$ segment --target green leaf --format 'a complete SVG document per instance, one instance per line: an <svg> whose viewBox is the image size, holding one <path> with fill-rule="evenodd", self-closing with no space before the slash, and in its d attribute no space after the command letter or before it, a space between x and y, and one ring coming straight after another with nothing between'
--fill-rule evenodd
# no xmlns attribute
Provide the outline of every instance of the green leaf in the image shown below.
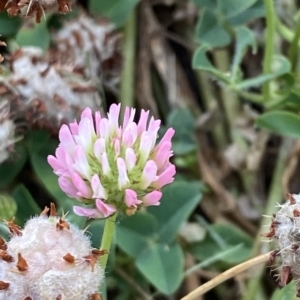
<svg viewBox="0 0 300 300"><path fill-rule="evenodd" d="M290 71L290 63L288 59L282 56L275 56L272 64L273 68L272 73L258 76L254 78L248 79L241 82L242 83L235 84L234 88L239 90L240 89L247 89L251 87L259 86L266 82L267 81L274 79Z"/></svg>
<svg viewBox="0 0 300 300"><path fill-rule="evenodd" d="M36 203L27 189L24 185L20 184L14 190L13 189L12 196L15 200L17 205L17 209L16 218L17 219L19 224L23 224L30 218L34 215L40 214L41 210L39 206Z"/></svg>
<svg viewBox="0 0 300 300"><path fill-rule="evenodd" d="M277 133L283 135L295 138L300 138L300 116L296 114L290 112L280 111L273 111L265 113L256 119L256 124L260 127L264 128Z"/></svg>
<svg viewBox="0 0 300 300"><path fill-rule="evenodd" d="M235 82L237 78L238 71L244 55L249 45L250 46L252 47L252 53L256 53L257 50L255 37L252 31L245 27L241 27L237 29L236 36L236 47L232 65L231 75L231 79L230 77L231 82Z"/></svg>
<svg viewBox="0 0 300 300"><path fill-rule="evenodd" d="M141 0L109 0L111 1L103 0L91 0L89 3L89 12L94 15L103 16L103 15L107 17L118 27L120 27L124 25L129 17L133 12L134 9L139 2Z"/></svg>
<svg viewBox="0 0 300 300"><path fill-rule="evenodd" d="M192 253L196 257L201 261L209 260L214 256L214 260L218 260L225 263L230 264L235 264L245 260L251 255L252 243L251 238L235 226L228 224L215 224L208 227L210 228L209 233L203 241L192 244L190 249Z"/></svg>
<svg viewBox="0 0 300 300"><path fill-rule="evenodd" d="M227 21L233 26L238 26L246 24L251 21L258 18L265 16L265 9L264 5L263 0L258 0L257 2L246 10L232 17L227 18Z"/></svg>
<svg viewBox="0 0 300 300"><path fill-rule="evenodd" d="M39 23L34 23L33 27L27 28L29 27L23 27L18 33L16 37L16 42L21 46L34 46L39 47L43 50L45 51L49 48L50 42L50 34L45 20L42 20L42 22L38 24Z"/></svg>
<svg viewBox="0 0 300 300"><path fill-rule="evenodd" d="M175 238L182 223L186 221L189 217L192 212L199 203L201 199L202 195L200 190L200 186L198 187L193 183L185 181L176 181L171 184L167 186L163 189L163 197L162 195L161 203L159 207L150 207L146 210L155 216L158 222L158 229L157 234L159 242L164 243L168 243L172 242Z"/></svg>
<svg viewBox="0 0 300 300"><path fill-rule="evenodd" d="M1 12L0 15L0 35L4 36L5 37L10 37L16 35L18 31L22 24L22 21L20 17L16 17L12 18L8 16L7 12Z"/></svg>
<svg viewBox="0 0 300 300"><path fill-rule="evenodd" d="M197 49L193 56L192 64L193 68L211 72L214 75L219 79L225 83L229 83L229 77L214 67L210 61L209 60L206 54L209 49L209 47L205 45L203 45Z"/></svg>
<svg viewBox="0 0 300 300"><path fill-rule="evenodd" d="M33 168L38 177L52 196L54 197L61 208L66 212L70 212L69 219L84 222L85 218L79 218L74 214L72 213L73 209L74 202L71 198L67 197L65 193L61 190L58 184L58 177L54 174L52 169L47 161L47 156L51 154L52 156L54 153L58 143L56 140L49 138L49 134L44 131L32 131L26 138L27 144L28 150L29 148L30 160Z"/></svg>
<svg viewBox="0 0 300 300"><path fill-rule="evenodd" d="M219 21L214 13L208 9L204 9L203 13L197 24L195 38L197 42L207 45L211 47L221 47L225 46L229 44L231 39L229 33L224 29L222 24Z"/></svg>
<svg viewBox="0 0 300 300"><path fill-rule="evenodd" d="M217 9L219 5L219 1L217 0L193 0L194 4L199 8L201 9L204 8L208 8L212 10L217 10Z"/></svg>
<svg viewBox="0 0 300 300"><path fill-rule="evenodd" d="M154 245L139 255L137 259L136 264L140 272L160 291L165 294L171 294L175 292L179 287L183 278L184 259L184 255L182 250L180 246L176 243L170 245L164 245L160 244Z"/></svg>
<svg viewBox="0 0 300 300"><path fill-rule="evenodd" d="M218 3L220 3L220 10L223 16L228 17L228 18L237 15L246 10L254 4L257 0L242 0L244 1L238 0L230 0L222 1L222 0Z"/></svg>
<svg viewBox="0 0 300 300"><path fill-rule="evenodd" d="M27 156L25 147L21 144L17 143L15 147L15 152L12 157L11 160L8 160L0 164L0 188L3 188L8 186L16 177L22 169L26 161Z"/></svg>
<svg viewBox="0 0 300 300"><path fill-rule="evenodd" d="M140 212L132 216L121 220L119 224L116 229L116 241L119 247L124 251L131 256L135 258L148 248L150 245L155 244L155 233L157 229L157 223L155 219L152 215L145 213Z"/></svg>
<svg viewBox="0 0 300 300"><path fill-rule="evenodd" d="M294 282L290 282L290 283L281 289L277 289L272 296L271 300L287 300L296 299L295 297L296 291L296 287Z"/></svg>
<svg viewBox="0 0 300 300"><path fill-rule="evenodd" d="M175 134L172 140L172 149L176 155L184 155L190 152L195 150L197 146L196 145L194 134L195 134L195 122L194 118L189 109L185 108L176 109L171 112L168 116L167 123L169 127L173 127L175 130Z"/></svg>
<svg viewBox="0 0 300 300"><path fill-rule="evenodd" d="M15 200L10 196L5 194L0 194L0 221L4 220L2 219L9 220L11 219L16 215L17 207Z"/></svg>

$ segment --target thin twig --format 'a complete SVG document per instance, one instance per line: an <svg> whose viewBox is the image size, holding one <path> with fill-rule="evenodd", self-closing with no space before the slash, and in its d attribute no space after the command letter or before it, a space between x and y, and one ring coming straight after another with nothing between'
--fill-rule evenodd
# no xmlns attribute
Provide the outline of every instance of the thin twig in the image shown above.
<svg viewBox="0 0 300 300"><path fill-rule="evenodd" d="M182 300L191 300L195 299L201 295L202 295L216 286L227 280L248 269L260 264L268 261L270 256L270 252L268 252L240 264L224 272L218 276L199 287L181 299Z"/></svg>

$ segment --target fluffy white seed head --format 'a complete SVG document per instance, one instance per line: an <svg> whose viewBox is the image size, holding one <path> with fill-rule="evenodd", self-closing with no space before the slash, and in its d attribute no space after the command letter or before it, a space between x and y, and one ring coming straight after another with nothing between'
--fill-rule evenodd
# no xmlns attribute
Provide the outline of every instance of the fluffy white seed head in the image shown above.
<svg viewBox="0 0 300 300"><path fill-rule="evenodd" d="M101 280L103 279L103 272L100 266L97 262L98 251L91 248L91 244L89 238L80 229L57 216L49 216L42 215L29 220L22 231L12 222L8 222L9 228L13 235L11 239L8 243L0 242L0 300L14 299L17 300L29 299L34 300L53 300L57 299L66 300L85 300L92 299L93 295L97 294Z"/></svg>

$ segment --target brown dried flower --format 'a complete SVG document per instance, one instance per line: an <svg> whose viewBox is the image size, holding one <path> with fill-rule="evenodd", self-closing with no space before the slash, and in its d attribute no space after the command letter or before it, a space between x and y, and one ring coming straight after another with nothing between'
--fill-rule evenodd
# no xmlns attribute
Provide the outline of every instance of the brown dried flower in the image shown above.
<svg viewBox="0 0 300 300"><path fill-rule="evenodd" d="M18 15L22 15L22 11L26 11L25 17L35 17L37 23L40 23L42 17L47 9L51 8L56 6L58 11L59 12L64 14L71 11L71 0L0 0L0 12L4 10L8 12L9 16L13 17Z"/></svg>

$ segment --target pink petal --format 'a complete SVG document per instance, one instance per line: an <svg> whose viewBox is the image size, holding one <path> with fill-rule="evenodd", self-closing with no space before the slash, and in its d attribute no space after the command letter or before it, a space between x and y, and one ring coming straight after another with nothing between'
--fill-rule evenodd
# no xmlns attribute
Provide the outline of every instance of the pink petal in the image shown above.
<svg viewBox="0 0 300 300"><path fill-rule="evenodd" d="M102 160L102 154L106 152L106 142L104 138L99 138L94 144L94 154L95 156L98 160L100 163Z"/></svg>
<svg viewBox="0 0 300 300"><path fill-rule="evenodd" d="M106 140L108 139L110 134L109 129L109 123L108 119L104 118L102 118L100 124L100 137L104 138Z"/></svg>
<svg viewBox="0 0 300 300"><path fill-rule="evenodd" d="M127 126L130 115L130 109L129 107L125 107L125 109L123 119L123 128L127 128L125 127Z"/></svg>
<svg viewBox="0 0 300 300"><path fill-rule="evenodd" d="M73 210L76 215L81 216L87 217L90 218L102 218L106 217L97 209L95 208L85 208L78 206L73 206Z"/></svg>
<svg viewBox="0 0 300 300"><path fill-rule="evenodd" d="M176 131L172 128L169 128L164 135L160 141L155 148L154 151L159 151L159 149L163 144L166 140L167 141L171 142L171 140L175 132Z"/></svg>
<svg viewBox="0 0 300 300"><path fill-rule="evenodd" d="M91 182L91 186L93 191L93 198L107 199L107 193L103 186L102 185L99 177L96 173L92 178Z"/></svg>
<svg viewBox="0 0 300 300"><path fill-rule="evenodd" d="M145 131L146 131L147 121L148 121L149 111L146 111L142 109L139 121L137 127L137 131L139 136L140 135Z"/></svg>
<svg viewBox="0 0 300 300"><path fill-rule="evenodd" d="M110 107L108 114L109 128L109 132L111 133L116 130L119 126L119 116L121 105L122 104L115 105L117 104L112 104Z"/></svg>
<svg viewBox="0 0 300 300"><path fill-rule="evenodd" d="M141 136L141 139L139 149L140 154L139 161L138 160L139 165L143 166L147 160L149 156L151 150L152 144L152 135L147 132L143 132Z"/></svg>
<svg viewBox="0 0 300 300"><path fill-rule="evenodd" d="M121 190L129 186L130 182L127 173L125 161L124 162L123 158L118 157L117 159L118 175L118 184L119 190Z"/></svg>
<svg viewBox="0 0 300 300"><path fill-rule="evenodd" d="M127 106L125 110L126 116L126 121L124 118L123 125L123 130L125 130L129 124L133 123L134 118L136 110L133 108L129 109L129 107L127 112ZM129 116L126 115L129 114ZM130 114L129 112L130 110Z"/></svg>
<svg viewBox="0 0 300 300"><path fill-rule="evenodd" d="M126 128L123 132L122 139L122 143L127 147L132 147L135 142L137 138L137 127L136 123L132 122L126 127Z"/></svg>
<svg viewBox="0 0 300 300"><path fill-rule="evenodd" d="M113 205L107 204L99 199L95 199L97 200L95 201L97 209L106 217L108 217L114 213L116 212L116 208Z"/></svg>
<svg viewBox="0 0 300 300"><path fill-rule="evenodd" d="M77 189L78 190L77 195L84 198L91 199L92 197L92 191L90 187L87 184L77 173L73 173L72 176L72 181L74 185Z"/></svg>
<svg viewBox="0 0 300 300"><path fill-rule="evenodd" d="M73 155L73 152L76 145L73 137L67 125L63 124L60 130L59 129L59 134L60 146L66 149L71 156Z"/></svg>
<svg viewBox="0 0 300 300"><path fill-rule="evenodd" d="M107 154L106 152L102 154L102 170L104 175L106 176L110 176L111 174L111 170L108 159Z"/></svg>
<svg viewBox="0 0 300 300"><path fill-rule="evenodd" d="M100 126L101 118L101 114L98 110L96 113L95 111L95 121L96 133L99 138L100 136Z"/></svg>
<svg viewBox="0 0 300 300"><path fill-rule="evenodd" d="M176 172L175 166L172 164L171 164L157 177L159 177L158 180L157 180L150 185L156 189L159 189L168 184L174 181L174 176Z"/></svg>
<svg viewBox="0 0 300 300"><path fill-rule="evenodd" d="M134 190L130 189L126 189L125 192L125 196L124 198L126 206L130 208L131 207L136 207L137 205L142 203L142 201L137 199L137 194Z"/></svg>
<svg viewBox="0 0 300 300"><path fill-rule="evenodd" d="M92 112L91 108L87 107L82 111L81 118L81 119L86 118L92 119Z"/></svg>
<svg viewBox="0 0 300 300"><path fill-rule="evenodd" d="M64 169L61 164L61 162L57 160L57 158L51 155L48 155L47 160L49 164L53 169L53 170L56 175L60 175L60 170L64 170Z"/></svg>
<svg viewBox="0 0 300 300"><path fill-rule="evenodd" d="M57 159L61 164L61 165L64 170L68 170L70 174L73 172L74 172L74 170L73 166L74 162L71 157L70 155L65 148L59 146L56 150L55 154Z"/></svg>
<svg viewBox="0 0 300 300"><path fill-rule="evenodd" d="M120 140L116 138L114 141L114 147L115 157L118 157L120 154L121 149Z"/></svg>
<svg viewBox="0 0 300 300"><path fill-rule="evenodd" d="M61 177L58 178L58 183L60 187L67 195L68 196L72 198L78 198L77 194L77 190L71 181L67 178L61 176Z"/></svg>
<svg viewBox="0 0 300 300"><path fill-rule="evenodd" d="M162 193L159 191L153 191L149 193L142 198L143 204L143 206L156 206L160 205L159 199L160 200L162 196Z"/></svg>
<svg viewBox="0 0 300 300"><path fill-rule="evenodd" d="M157 174L157 167L156 163L152 160L148 160L150 161L147 161L143 170L140 183L139 184L139 188L144 189L148 188L150 184L158 179Z"/></svg>
<svg viewBox="0 0 300 300"><path fill-rule="evenodd" d="M171 150L172 144L170 141L164 141L155 153L155 155L154 159L159 169L164 165L167 160L168 162L170 155L171 157L173 152Z"/></svg>
<svg viewBox="0 0 300 300"><path fill-rule="evenodd" d="M90 165L86 157L85 151L84 150L82 146L77 145L74 152L74 162L73 166L76 171L85 179L91 180L91 172Z"/></svg>
<svg viewBox="0 0 300 300"><path fill-rule="evenodd" d="M133 149L132 148L128 148L126 149L125 158L126 166L128 171L131 171L134 166L135 166L136 162L136 156Z"/></svg>
<svg viewBox="0 0 300 300"><path fill-rule="evenodd" d="M76 120L74 122L69 124L70 130L73 136L74 135L78 135L78 124Z"/></svg>
<svg viewBox="0 0 300 300"><path fill-rule="evenodd" d="M75 137L76 143L82 145L86 152L90 150L92 146L93 140L96 137L95 132L94 126L93 124L93 120L92 120L88 118L84 118L79 122L78 129L78 135Z"/></svg>

